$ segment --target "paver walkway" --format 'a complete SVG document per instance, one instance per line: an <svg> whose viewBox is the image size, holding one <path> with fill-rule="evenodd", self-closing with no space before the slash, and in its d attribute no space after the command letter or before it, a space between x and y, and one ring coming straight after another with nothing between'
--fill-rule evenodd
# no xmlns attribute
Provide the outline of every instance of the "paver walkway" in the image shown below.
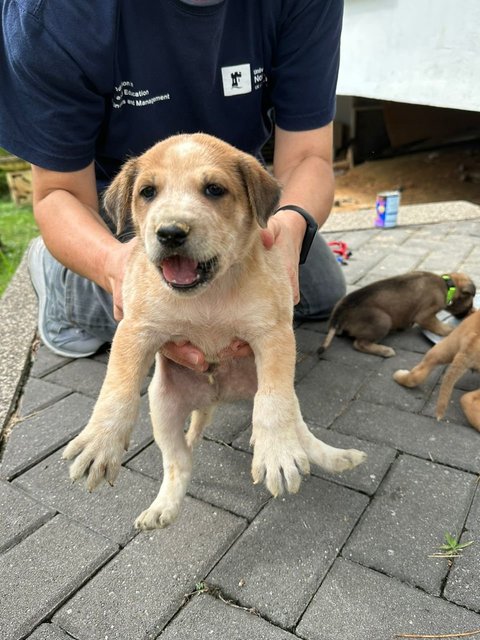
<svg viewBox="0 0 480 640"><path fill-rule="evenodd" d="M441 634L480 631L480 434L468 426L457 402L462 392L480 386L479 374L468 373L455 389L446 421L438 423L433 416L440 371L420 389L408 390L394 384L392 370L413 366L431 345L416 328L392 336L385 342L397 349L397 356L386 360L354 351L348 339L337 338L320 360L315 354L327 323L312 323L297 328L298 358L296 387L305 418L316 435L332 445L364 449L369 461L351 472L332 477L315 468L297 495L275 499L250 480L251 451L248 444L251 406L246 403L221 409L196 453L194 473L187 500L177 524L164 530L138 534L132 527L133 520L155 497L162 473L160 456L151 436L146 398L142 402L142 414L117 483L90 494L68 480L68 463L60 461L62 448L87 422L105 372L107 353L76 361L55 357L43 347L38 348L4 447L0 467L0 639L5 640L112 640L169 639L336 640L388 640L400 634ZM444 272L462 269L480 283L480 209L478 217L463 221L401 226L391 230L367 229L327 233L327 238L346 241L354 253L344 271L350 288L415 268ZM444 541L445 532L472 543L453 561L431 557Z"/></svg>

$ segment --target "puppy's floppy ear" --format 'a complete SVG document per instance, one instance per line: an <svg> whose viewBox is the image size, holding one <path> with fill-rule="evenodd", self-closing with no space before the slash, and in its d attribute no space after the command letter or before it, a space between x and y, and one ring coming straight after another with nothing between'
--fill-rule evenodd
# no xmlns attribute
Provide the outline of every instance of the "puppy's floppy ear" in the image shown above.
<svg viewBox="0 0 480 640"><path fill-rule="evenodd" d="M125 163L120 171L108 187L103 196L103 202L105 210L110 217L116 224L116 232L118 236L125 227L128 219L130 217L134 183L137 175L137 158L132 158Z"/></svg>
<svg viewBox="0 0 480 640"><path fill-rule="evenodd" d="M467 283L464 287L463 286L461 292L464 294L474 297L476 293L476 287L474 283L470 282L471 283Z"/></svg>
<svg viewBox="0 0 480 640"><path fill-rule="evenodd" d="M251 157L246 154L242 154L238 167L247 194L251 209L258 222L261 227L266 228L269 217L276 211L280 197L281 191L279 183L253 156Z"/></svg>

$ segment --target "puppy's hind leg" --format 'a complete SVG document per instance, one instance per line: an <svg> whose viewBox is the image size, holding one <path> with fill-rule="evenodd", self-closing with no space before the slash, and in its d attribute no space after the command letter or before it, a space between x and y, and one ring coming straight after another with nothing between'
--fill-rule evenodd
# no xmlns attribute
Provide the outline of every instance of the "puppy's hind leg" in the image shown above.
<svg viewBox="0 0 480 640"><path fill-rule="evenodd" d="M441 420L444 416L454 387L456 383L468 369L467 355L462 352L458 352L445 373L440 388L436 408L436 416L437 420Z"/></svg>
<svg viewBox="0 0 480 640"><path fill-rule="evenodd" d="M394 356L395 352L393 348L383 345L378 344L362 339L356 339L353 344L354 348L362 352L366 353L380 356L386 358Z"/></svg>
<svg viewBox="0 0 480 640"><path fill-rule="evenodd" d="M196 445L198 441L201 437L205 428L211 424L213 415L215 410L215 405L211 405L205 408L196 410L192 412L189 428L186 434L186 439L187 445L191 448Z"/></svg>
<svg viewBox="0 0 480 640"><path fill-rule="evenodd" d="M159 384L158 363L156 372L149 389L150 410L153 426L154 438L162 453L163 467L163 478L159 493L148 509L141 513L135 522L135 527L140 530L162 528L174 522L177 517L184 499L191 476L192 464L192 454L191 447L187 445L183 429L185 421L190 411L185 405L176 389L169 386L168 392Z"/></svg>
<svg viewBox="0 0 480 640"><path fill-rule="evenodd" d="M362 352L387 358L395 355L394 349L385 345L377 344L377 342L387 336L393 326L389 315L379 310L368 310L370 311L361 318L362 326L361 330L353 332L355 339L353 345L355 349Z"/></svg>

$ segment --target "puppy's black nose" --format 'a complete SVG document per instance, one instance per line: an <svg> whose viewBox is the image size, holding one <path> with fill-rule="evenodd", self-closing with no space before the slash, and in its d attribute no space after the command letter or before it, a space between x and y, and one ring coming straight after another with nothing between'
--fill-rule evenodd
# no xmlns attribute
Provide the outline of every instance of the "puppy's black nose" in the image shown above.
<svg viewBox="0 0 480 640"><path fill-rule="evenodd" d="M157 238L162 245L173 248L180 246L186 241L190 230L189 226L183 223L170 223L168 224L160 225L156 232Z"/></svg>

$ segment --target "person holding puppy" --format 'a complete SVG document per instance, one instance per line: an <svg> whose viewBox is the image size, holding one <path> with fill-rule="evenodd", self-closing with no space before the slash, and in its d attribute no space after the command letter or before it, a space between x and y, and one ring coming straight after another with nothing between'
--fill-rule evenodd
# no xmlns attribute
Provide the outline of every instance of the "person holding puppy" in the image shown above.
<svg viewBox="0 0 480 640"><path fill-rule="evenodd" d="M346 293L343 274L332 252L315 229L326 221L333 200L332 133L343 4L342 0L185 0L146 1L138 5L127 0L106 0L100 3L81 0L4 0L2 7L2 40L0 44L0 146L33 164L34 213L43 238L33 242L29 255L30 275L39 300L39 332L46 346L65 357L89 357L103 344L111 341L122 314L122 280L135 241L132 230L117 238L98 198L128 158L139 154L158 141L176 133L202 131L218 137L258 158L274 127L275 141L272 171L284 189L279 209L261 235L267 251L275 243L281 250L293 283L295 316L298 320L326 318L337 300ZM202 371L207 367L202 353L189 343L168 345L167 355L177 362ZM249 347L238 339L224 356L249 354Z"/></svg>

